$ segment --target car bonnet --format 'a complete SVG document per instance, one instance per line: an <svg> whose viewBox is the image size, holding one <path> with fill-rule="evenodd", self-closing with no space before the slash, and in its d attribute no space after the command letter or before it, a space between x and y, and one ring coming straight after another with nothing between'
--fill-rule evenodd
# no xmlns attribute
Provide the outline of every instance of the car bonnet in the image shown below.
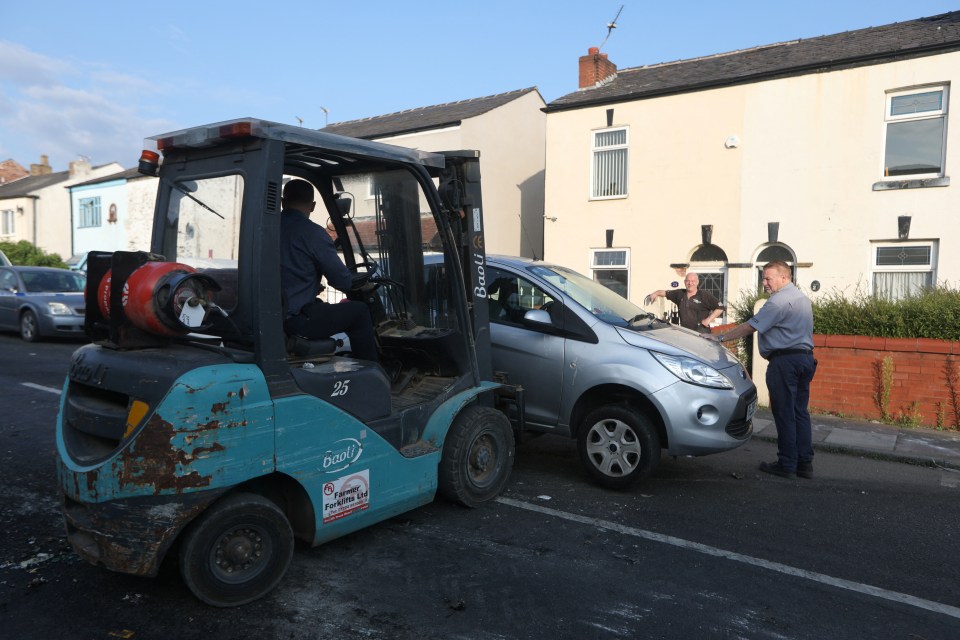
<svg viewBox="0 0 960 640"><path fill-rule="evenodd" d="M674 355L689 355L719 370L739 364L739 360L726 348L713 340L705 339L701 334L666 323L657 323L648 327L642 326L638 330L621 327L615 328L624 341L633 346Z"/></svg>

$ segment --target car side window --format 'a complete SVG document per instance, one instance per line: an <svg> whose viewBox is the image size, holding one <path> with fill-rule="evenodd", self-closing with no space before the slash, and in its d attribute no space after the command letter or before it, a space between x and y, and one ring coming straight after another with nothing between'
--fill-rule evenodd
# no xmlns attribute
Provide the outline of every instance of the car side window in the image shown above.
<svg viewBox="0 0 960 640"><path fill-rule="evenodd" d="M17 285L15 276L10 270L3 270L0 274L0 290L5 291L11 291L15 290Z"/></svg>
<svg viewBox="0 0 960 640"><path fill-rule="evenodd" d="M525 313L534 309L549 309L554 300L549 294L526 279L496 268L489 268L493 281L488 290L489 317L491 322L511 324L521 324Z"/></svg>

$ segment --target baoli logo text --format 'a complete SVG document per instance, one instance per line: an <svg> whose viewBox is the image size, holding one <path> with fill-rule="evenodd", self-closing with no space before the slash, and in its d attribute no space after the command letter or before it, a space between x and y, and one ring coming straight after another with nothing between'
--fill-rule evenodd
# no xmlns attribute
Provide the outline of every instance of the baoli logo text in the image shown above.
<svg viewBox="0 0 960 640"><path fill-rule="evenodd" d="M346 438L334 442L332 447L323 454L321 470L326 473L342 471L354 463L361 457L363 449L362 443L358 440L351 438Z"/></svg>

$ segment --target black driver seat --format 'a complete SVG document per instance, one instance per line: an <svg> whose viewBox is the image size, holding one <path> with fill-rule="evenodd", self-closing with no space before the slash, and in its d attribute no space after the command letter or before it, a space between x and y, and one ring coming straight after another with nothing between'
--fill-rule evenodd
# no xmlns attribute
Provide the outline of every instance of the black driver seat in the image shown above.
<svg viewBox="0 0 960 640"><path fill-rule="evenodd" d="M343 340L335 338L326 338L308 339L300 336L292 335L287 335L286 340L286 350L289 355L302 358L309 357L321 357L334 355L337 349L343 346Z"/></svg>

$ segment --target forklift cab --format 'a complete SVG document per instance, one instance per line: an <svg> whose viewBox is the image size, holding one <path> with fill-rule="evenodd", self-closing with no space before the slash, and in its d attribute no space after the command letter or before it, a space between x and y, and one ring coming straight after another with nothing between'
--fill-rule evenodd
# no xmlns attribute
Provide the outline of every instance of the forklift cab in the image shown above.
<svg viewBox="0 0 960 640"><path fill-rule="evenodd" d="M479 164L477 152L428 153L248 118L187 129L147 139L139 171L159 179L150 252L90 252L85 329L93 342L74 353L57 427L58 467L68 539L87 561L131 574L154 575L176 540L181 574L194 595L215 606L235 606L263 596L278 583L291 559L294 536L314 546L431 501L436 492L472 507L492 499L504 488L513 462L514 433L505 412L521 413L522 393L491 381ZM367 304L374 325L380 362L357 359L337 347L335 338L313 342L284 334L285 303L280 280L281 195L284 182L297 177L314 185L317 206L311 220L330 229L355 282L345 297ZM442 253L443 269L424 270L424 251Z"/></svg>

